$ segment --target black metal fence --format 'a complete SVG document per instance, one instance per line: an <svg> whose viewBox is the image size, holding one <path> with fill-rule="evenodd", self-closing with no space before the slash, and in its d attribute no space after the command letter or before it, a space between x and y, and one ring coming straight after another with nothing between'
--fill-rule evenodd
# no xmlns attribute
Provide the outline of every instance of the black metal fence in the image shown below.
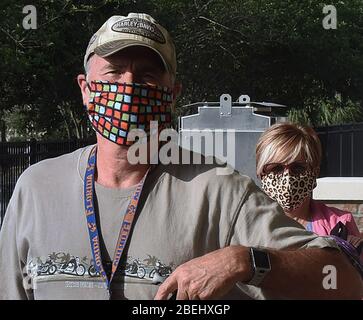
<svg viewBox="0 0 363 320"><path fill-rule="evenodd" d="M21 174L27 167L44 159L55 157L75 150L81 147L94 143L96 141L88 140L74 140L63 142L37 142L35 139L28 142L18 142L0 143L0 223L1 226L6 209L17 180Z"/></svg>
<svg viewBox="0 0 363 320"><path fill-rule="evenodd" d="M333 126L317 128L316 130L322 143L323 151L323 158L321 166L321 177L363 177L363 123L356 124Z"/></svg>

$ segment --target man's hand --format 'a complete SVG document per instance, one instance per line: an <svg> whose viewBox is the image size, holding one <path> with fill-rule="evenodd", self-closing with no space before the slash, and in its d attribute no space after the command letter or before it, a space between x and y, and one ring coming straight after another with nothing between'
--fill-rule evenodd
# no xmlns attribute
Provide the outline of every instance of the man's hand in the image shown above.
<svg viewBox="0 0 363 320"><path fill-rule="evenodd" d="M156 300L166 300L168 296L177 290L177 300L217 299L229 292L238 281L248 281L253 277L249 252L248 248L241 246L232 246L217 250L189 261L178 267L165 281L160 287L155 297Z"/></svg>
<svg viewBox="0 0 363 320"><path fill-rule="evenodd" d="M304 299L362 299L363 280L344 254L338 250L329 248L323 249L311 248L291 251L283 251L269 250L272 269L263 281L262 286L264 290L269 291L269 296L277 298ZM198 258L192 260L178 267L160 287L154 299L165 299L177 290L177 299L217 299L222 297L232 289L236 282L247 282L253 277L249 251L248 247L238 246L232 246L217 250ZM337 290L328 290L323 287L323 280L326 275L322 271L327 264L336 267L337 285Z"/></svg>

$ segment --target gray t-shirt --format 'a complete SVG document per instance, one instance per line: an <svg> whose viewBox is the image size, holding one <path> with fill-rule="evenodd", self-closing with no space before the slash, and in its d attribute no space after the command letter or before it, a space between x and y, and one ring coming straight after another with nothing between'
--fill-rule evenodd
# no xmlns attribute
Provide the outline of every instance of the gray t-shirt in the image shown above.
<svg viewBox="0 0 363 320"><path fill-rule="evenodd" d="M158 284L178 266L194 258L231 244L278 249L316 247L336 247L336 243L328 238L319 237L305 230L296 222L286 216L278 205L270 200L254 183L251 179L236 172L229 175L216 175L216 165L158 165L147 177L138 208L138 213L126 251L111 287L111 299L153 299L158 289ZM45 160L27 169L20 177L9 204L0 236L0 299L109 299L109 293L104 283L93 267L92 256L84 208L83 181L87 161L91 146L54 159ZM96 192L100 227L103 239L103 255L106 271L113 255L121 223L133 189L121 190L106 188L96 184ZM238 283L223 299L281 298L277 295L262 291L258 288Z"/></svg>
<svg viewBox="0 0 363 320"><path fill-rule="evenodd" d="M97 210L96 210L98 221L98 225L99 231L102 237L104 247L103 248L104 259L108 261L112 261L117 241L122 223L127 207L136 188L135 186L125 189L116 189L104 187L96 182L95 187L96 200L95 203Z"/></svg>

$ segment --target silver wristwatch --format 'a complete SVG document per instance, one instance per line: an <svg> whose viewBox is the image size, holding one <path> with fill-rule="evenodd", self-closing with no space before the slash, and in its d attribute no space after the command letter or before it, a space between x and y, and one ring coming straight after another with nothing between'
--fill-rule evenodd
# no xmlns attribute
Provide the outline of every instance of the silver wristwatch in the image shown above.
<svg viewBox="0 0 363 320"><path fill-rule="evenodd" d="M248 285L259 286L266 275L270 272L271 268L270 260L268 252L264 251L263 250L251 247L250 250L250 254L253 271L254 273L252 279L247 283Z"/></svg>

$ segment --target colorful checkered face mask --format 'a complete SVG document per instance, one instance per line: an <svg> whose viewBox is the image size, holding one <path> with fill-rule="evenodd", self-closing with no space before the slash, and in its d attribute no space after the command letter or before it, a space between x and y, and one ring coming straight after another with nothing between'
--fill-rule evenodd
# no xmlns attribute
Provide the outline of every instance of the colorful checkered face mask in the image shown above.
<svg viewBox="0 0 363 320"><path fill-rule="evenodd" d="M159 129L170 126L171 122L171 116L172 92L169 88L151 85L131 83L116 83L105 81L92 81L90 85L90 99L87 110L89 118L95 131L114 143L121 145L131 145L135 142L127 140L129 132L134 129L141 129L145 131L148 136L150 133L150 121L158 121Z"/></svg>

